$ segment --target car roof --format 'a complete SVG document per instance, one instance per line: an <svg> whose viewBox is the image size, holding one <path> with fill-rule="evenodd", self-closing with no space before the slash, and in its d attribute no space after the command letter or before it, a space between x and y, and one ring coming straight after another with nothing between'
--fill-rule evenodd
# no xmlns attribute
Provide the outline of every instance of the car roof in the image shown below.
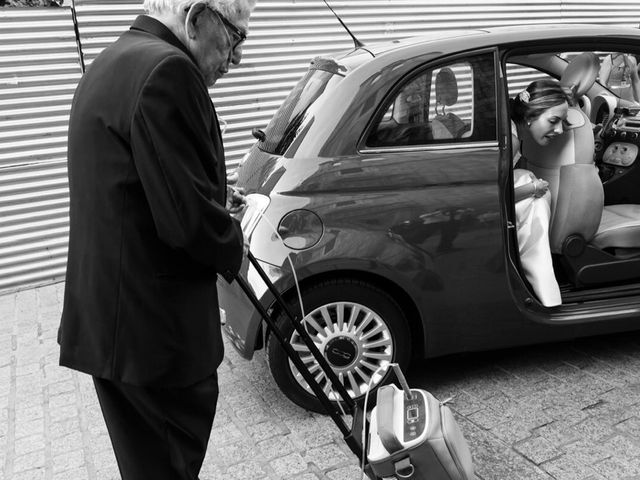
<svg viewBox="0 0 640 480"><path fill-rule="evenodd" d="M349 59L343 58L350 66L354 67L370 59L372 55L378 57L388 55L395 56L399 54L409 57L431 52L440 56L472 49L514 44L537 44L541 42L553 40L576 39L593 40L600 37L619 38L625 38L635 41L640 40L640 29L610 25L578 24L530 24L526 25L507 26L477 29L460 29L435 31L416 36L368 45L349 53Z"/></svg>
<svg viewBox="0 0 640 480"><path fill-rule="evenodd" d="M463 37L465 43L471 43L474 47L489 46L533 41L537 42L562 38L595 37L603 36L607 37L640 37L640 29L627 27L584 24L535 24L533 25L520 25L468 30L444 30L379 44L365 47L372 52L380 54L390 50L410 47L416 45L430 45L449 44L452 40Z"/></svg>
<svg viewBox="0 0 640 480"><path fill-rule="evenodd" d="M544 46L546 42L552 50L581 49L580 43L586 43L587 50L612 48L612 43L625 43L640 53L640 29L611 26L576 24L569 25L547 24L460 30L447 30L355 48L332 55L338 64L346 70L339 81L340 87L325 90L318 102L314 102L309 114L308 132L288 155L295 155L298 150L304 155L322 154L330 157L344 145L337 140L337 132L349 125L354 129L353 115L361 115L362 109L370 104L372 97L365 100L367 93L362 92L377 89L361 88L387 81L387 89L400 78L429 62L451 57L471 51L488 51L494 48L524 48ZM341 118L340 128L328 128ZM330 145L331 150L321 150Z"/></svg>

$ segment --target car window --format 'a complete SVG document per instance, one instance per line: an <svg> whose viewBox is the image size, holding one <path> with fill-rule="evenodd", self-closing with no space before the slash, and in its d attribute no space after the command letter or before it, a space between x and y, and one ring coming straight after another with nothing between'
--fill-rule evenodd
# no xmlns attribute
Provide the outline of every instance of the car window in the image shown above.
<svg viewBox="0 0 640 480"><path fill-rule="evenodd" d="M614 95L629 102L640 103L640 84L633 72L639 70L640 60L640 55L634 52L624 51L594 51L600 62L600 68L598 74L597 81ZM519 55L507 61L506 68L510 98L522 90L533 81L545 78L558 78L543 72L545 68L557 70L553 65L554 57L563 64L570 63L582 51L573 51L569 52L559 52L548 54ZM526 63L536 63L540 65L540 69L530 66L525 66Z"/></svg>
<svg viewBox="0 0 640 480"><path fill-rule="evenodd" d="M534 68L511 63L506 63L506 75L509 93L509 98L514 98L517 94L525 89L532 82L544 79L555 79L554 77L539 70Z"/></svg>
<svg viewBox="0 0 640 480"><path fill-rule="evenodd" d="M372 128L366 142L369 147L388 147L450 143L463 143L471 141L492 140L496 138L495 80L492 54L484 54L460 60L423 71L407 80L386 103L383 109L383 113Z"/></svg>
<svg viewBox="0 0 640 480"><path fill-rule="evenodd" d="M640 78L637 74L640 55L636 51L610 50L592 51L598 57L599 63L596 88L591 92L576 98L577 105L587 114L593 124L603 126L608 118L613 114L616 106L623 107L637 107L640 103ZM506 60L506 74L509 96L513 98L533 81L548 78L558 79L568 64L584 51L561 51L559 52L515 54ZM554 75L545 72L555 72Z"/></svg>
<svg viewBox="0 0 640 480"><path fill-rule="evenodd" d="M547 69L558 72L562 72L570 62L583 52L551 52L547 54L533 54L529 56L525 55L518 56L512 61L507 60L506 67L506 76L509 94L509 98L514 98L521 92L527 88L531 82L548 79L559 80L558 76L552 75L546 72ZM585 96L575 99L580 107L589 115L591 101L588 97ZM539 68L529 65L524 65L527 63L535 63L539 65Z"/></svg>
<svg viewBox="0 0 640 480"><path fill-rule="evenodd" d="M598 56L601 64L598 77L598 81L616 96L629 102L640 103L640 81L637 75L640 63L640 55L633 53L621 51L607 51L605 52L595 52Z"/></svg>
<svg viewBox="0 0 640 480"><path fill-rule="evenodd" d="M317 57L311 63L309 69L292 90L265 129L264 140L259 141L258 145L261 150L278 155L282 155L290 145L304 123L308 109L323 93L335 87L343 79L346 68L331 59Z"/></svg>
<svg viewBox="0 0 640 480"><path fill-rule="evenodd" d="M550 79L559 80L559 75L554 76L546 71L562 71L574 59L582 53L581 51L572 51L570 52L556 52L542 53L527 55L518 55L506 60L506 75L509 92L509 96L512 98L527 87L532 82L545 79Z"/></svg>

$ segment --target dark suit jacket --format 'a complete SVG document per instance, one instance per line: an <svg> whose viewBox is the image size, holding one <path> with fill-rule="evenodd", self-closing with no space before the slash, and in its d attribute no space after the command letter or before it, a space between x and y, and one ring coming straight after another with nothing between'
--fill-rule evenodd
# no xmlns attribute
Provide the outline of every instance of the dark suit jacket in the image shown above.
<svg viewBox="0 0 640 480"><path fill-rule="evenodd" d="M138 17L132 27L95 59L81 80L73 101L69 128L68 161L70 196L70 236L63 312L58 337L61 348L60 364L96 376L138 385L187 386L213 373L223 358L216 284L217 273L238 272L242 255L242 233L238 222L224 209L226 186L224 155L218 121L203 78L185 47L164 25L147 16Z"/></svg>

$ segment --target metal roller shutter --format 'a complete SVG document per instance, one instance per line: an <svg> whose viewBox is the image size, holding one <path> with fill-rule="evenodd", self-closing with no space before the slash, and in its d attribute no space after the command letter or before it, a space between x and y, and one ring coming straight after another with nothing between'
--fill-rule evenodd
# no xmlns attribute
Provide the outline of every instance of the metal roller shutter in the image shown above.
<svg viewBox="0 0 640 480"><path fill-rule="evenodd" d="M640 27L640 4L635 0L620 0L616 1L608 0L562 0L562 15L563 21L570 23L586 23L607 24L622 25L628 27Z"/></svg>
<svg viewBox="0 0 640 480"><path fill-rule="evenodd" d="M81 75L76 41L70 8L25 9L0 9L0 290L53 281L61 278L65 271L68 228L68 194L66 170L66 142L69 110L74 90Z"/></svg>

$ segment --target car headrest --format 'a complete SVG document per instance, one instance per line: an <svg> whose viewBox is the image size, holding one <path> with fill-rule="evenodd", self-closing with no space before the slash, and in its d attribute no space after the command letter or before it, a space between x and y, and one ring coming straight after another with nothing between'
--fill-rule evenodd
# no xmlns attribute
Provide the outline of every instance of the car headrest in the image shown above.
<svg viewBox="0 0 640 480"><path fill-rule="evenodd" d="M436 102L442 105L449 106L453 105L457 102L458 94L458 89L455 75L449 67L445 67L440 70L436 76L435 83Z"/></svg>
<svg viewBox="0 0 640 480"><path fill-rule="evenodd" d="M574 58L568 65L563 73L560 81L561 85L572 90L577 100L587 93L594 83L599 73L600 63L598 56L592 52L583 52Z"/></svg>

